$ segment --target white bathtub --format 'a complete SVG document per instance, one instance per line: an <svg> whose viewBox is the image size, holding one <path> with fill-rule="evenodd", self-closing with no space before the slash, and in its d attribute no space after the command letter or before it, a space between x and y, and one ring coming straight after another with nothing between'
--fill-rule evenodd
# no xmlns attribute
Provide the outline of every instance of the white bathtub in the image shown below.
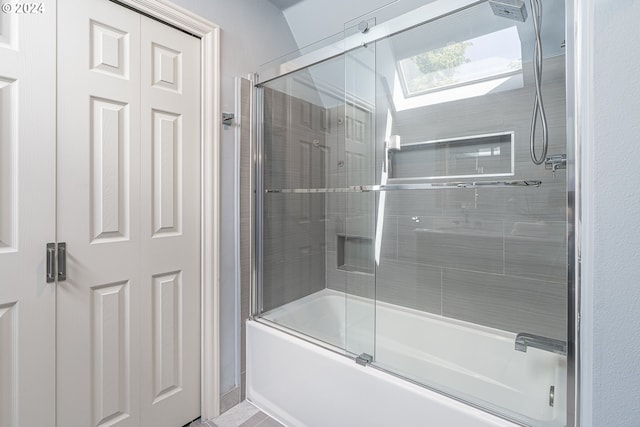
<svg viewBox="0 0 640 427"><path fill-rule="evenodd" d="M363 367L336 352L345 347L353 353L375 352L375 365L529 425L560 427L565 425L566 403L565 399L566 357L532 348L525 353L514 350L515 334L434 315L381 302L377 302L329 290L324 290L264 314L264 318L326 343L332 351L256 321L249 321L247 327L247 396L253 403L289 427L421 426L512 426L516 424L371 367ZM554 406L548 404L551 385L555 387Z"/></svg>

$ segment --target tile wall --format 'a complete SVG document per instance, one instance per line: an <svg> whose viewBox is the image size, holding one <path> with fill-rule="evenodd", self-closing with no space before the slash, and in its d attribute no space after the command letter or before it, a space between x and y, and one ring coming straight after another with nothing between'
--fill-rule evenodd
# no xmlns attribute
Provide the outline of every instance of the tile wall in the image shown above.
<svg viewBox="0 0 640 427"><path fill-rule="evenodd" d="M553 175L542 166L534 166L529 158L529 131L534 92L530 64L524 64L524 88L394 113L393 133L401 135L403 143L504 132L515 132L514 176L489 179L542 180L541 188L497 188L388 192L386 196L382 236L375 274L338 268L340 235L362 238L356 252L341 255L341 261L349 257L357 264L363 253L375 258L375 233L380 193L292 194L270 194L265 197L264 264L264 309L268 310L327 287L445 316L515 332L528 332L560 339L566 338L567 265L566 246L566 177L563 169ZM265 157L270 170L265 177L265 188L296 188L337 187L374 181L382 167L382 144L376 144L375 164L372 153L354 143L354 134L373 141L366 115L351 108L351 114L344 114L344 107L329 108L265 88ZM550 154L566 154L564 56L545 59L543 91L550 128ZM354 131L357 121L363 127L360 133ZM370 249L365 248L366 239L370 239ZM446 169L446 165L436 165L438 170Z"/></svg>
<svg viewBox="0 0 640 427"><path fill-rule="evenodd" d="M324 194L265 194L264 199L263 264L263 310L267 311L325 288L325 231L326 215ZM316 188L325 186L327 157L331 156L326 147L327 125L325 109L296 97L287 95L282 92L264 88L264 162L269 165L264 175L264 189L277 189Z"/></svg>
<svg viewBox="0 0 640 427"><path fill-rule="evenodd" d="M563 169L554 176L542 166L534 166L529 157L529 131L534 91L531 81L530 64L525 64L524 88L395 113L393 134L400 134L404 143L513 131L515 135L515 176L483 179L522 179L543 181L541 188L505 188L388 192L386 196L381 248L375 279L365 280L361 274L338 270L334 234L349 232L373 236L376 218L373 212L330 211L327 227L327 286L404 306L514 332L529 332L560 339L566 338L567 272L566 237L566 176ZM550 154L566 153L564 57L545 59L543 87L545 105L550 127ZM372 203L379 203L379 199L371 194L363 194ZM436 165L439 174L447 166ZM360 283L349 288L344 283ZM381 170L382 164L378 162L375 170ZM426 166L424 176L431 175ZM376 159L384 157L379 151Z"/></svg>

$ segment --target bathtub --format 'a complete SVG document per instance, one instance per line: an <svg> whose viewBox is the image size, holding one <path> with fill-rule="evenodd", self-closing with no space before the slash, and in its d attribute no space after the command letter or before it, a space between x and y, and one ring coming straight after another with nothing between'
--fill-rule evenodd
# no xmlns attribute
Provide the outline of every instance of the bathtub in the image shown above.
<svg viewBox="0 0 640 427"><path fill-rule="evenodd" d="M247 322L247 398L266 413L291 427L388 426L500 426L527 425L561 427L565 425L566 409L566 357L529 347L526 353L514 350L515 334L385 303L352 296L345 297L344 293L326 289L266 313L261 320ZM362 366L345 356L345 348L356 354L363 350L375 354L374 365ZM552 403L550 399L551 385L555 391Z"/></svg>

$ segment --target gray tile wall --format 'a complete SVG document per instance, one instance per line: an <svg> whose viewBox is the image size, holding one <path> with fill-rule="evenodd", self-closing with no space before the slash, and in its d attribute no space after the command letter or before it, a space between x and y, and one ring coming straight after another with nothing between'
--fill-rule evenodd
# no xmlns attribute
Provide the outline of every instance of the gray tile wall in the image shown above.
<svg viewBox="0 0 640 427"><path fill-rule="evenodd" d="M394 113L394 134L401 134L404 143L510 131L515 133L515 176L506 179L536 179L544 181L540 188L502 188L393 192L387 192L380 258L375 275L338 269L338 235L352 235L374 239L379 193L351 193L300 195L273 194L265 197L265 230L264 309L268 310L327 287L442 315L515 332L524 331L561 339L566 338L566 177L563 169L554 177L541 166L534 166L529 159L529 131L534 90L529 64L524 64L524 88ZM353 142L355 120L342 120L345 106L326 109L281 92L265 89L265 155L271 170L265 178L265 188L295 188L336 187L371 182L382 166L381 144L377 145L376 164L371 162L372 154ZM564 57L545 59L543 91L550 128L550 154L566 153ZM366 139L371 125L366 116L350 108L365 133L357 133ZM376 133L380 133L382 118L378 116Z"/></svg>
<svg viewBox="0 0 640 427"><path fill-rule="evenodd" d="M525 64L525 88L395 113L393 133L401 135L404 143L510 131L515 131L515 176L505 179L538 179L544 182L540 188L502 188L426 191L388 192L386 198L381 254L375 280L364 280L365 285L348 287L344 283L363 283L362 277L352 273L336 270L336 251L330 233L342 233L350 220L359 222L362 229L371 230L375 227L373 210L355 217L338 209L329 213L327 241L327 286L401 305L514 332L530 332L561 339L566 338L566 262L566 178L564 170L558 171L555 178L541 166L534 166L529 158L529 129L534 95L529 64ZM564 57L545 59L543 91L550 128L550 154L566 153ZM383 158L378 146L377 160ZM383 166L378 162L376 171Z"/></svg>
<svg viewBox="0 0 640 427"><path fill-rule="evenodd" d="M326 219L324 194L266 194L264 200L263 263L263 310L267 311L325 288L325 227ZM265 169L264 184L266 189L314 188L325 186L327 164L331 154L326 143L328 126L325 109L305 100L265 87L264 92L264 162L269 166Z"/></svg>

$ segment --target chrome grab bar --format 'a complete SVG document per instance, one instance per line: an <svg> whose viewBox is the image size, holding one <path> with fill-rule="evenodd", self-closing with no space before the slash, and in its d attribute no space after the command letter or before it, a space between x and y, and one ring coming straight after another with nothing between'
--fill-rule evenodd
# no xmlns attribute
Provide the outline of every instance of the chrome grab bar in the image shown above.
<svg viewBox="0 0 640 427"><path fill-rule="evenodd" d="M427 190L458 189L488 187L540 187L543 181L537 180L515 180L511 181L486 181L464 182L427 183L413 184L395 184L373 185L364 185L335 188L306 188L284 189L266 189L264 193L301 193L305 194L312 193L326 193L367 192L388 191L411 190Z"/></svg>
<svg viewBox="0 0 640 427"><path fill-rule="evenodd" d="M566 355L567 351L567 343L564 341L528 333L518 333L515 340L515 350L523 352L527 352L527 347L532 347L562 355Z"/></svg>

